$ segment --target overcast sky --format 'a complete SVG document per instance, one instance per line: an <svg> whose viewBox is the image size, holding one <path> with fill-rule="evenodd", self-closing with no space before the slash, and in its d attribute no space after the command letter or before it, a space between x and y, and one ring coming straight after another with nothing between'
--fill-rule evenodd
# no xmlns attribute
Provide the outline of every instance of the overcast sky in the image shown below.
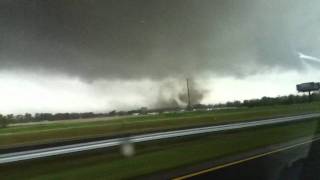
<svg viewBox="0 0 320 180"><path fill-rule="evenodd" d="M185 105L185 78L191 78L193 103L216 103L239 99L255 98L263 96L275 96L296 93L295 84L310 81L319 81L320 33L320 1L314 0L303 1L299 0L169 0L119 0L111 1L79 0L75 1L55 0L48 1L38 0L1 0L0 8L0 113L51 112L76 112L91 111L102 112L117 109L129 109L143 106L152 107L159 107L177 105Z"/></svg>

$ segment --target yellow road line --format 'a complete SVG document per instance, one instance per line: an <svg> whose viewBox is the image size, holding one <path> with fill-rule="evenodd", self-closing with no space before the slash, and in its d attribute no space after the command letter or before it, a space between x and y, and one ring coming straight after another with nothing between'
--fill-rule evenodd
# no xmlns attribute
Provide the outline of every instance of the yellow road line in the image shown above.
<svg viewBox="0 0 320 180"><path fill-rule="evenodd" d="M304 142L289 146L281 148L268 152L253 156L240 160L228 163L221 165L220 165L207 169L197 172L183 176L179 177L173 178L173 180L181 180L196 176L206 173L210 172L227 167L238 164L255 159L262 157L279 152L290 149L295 148L295 147L310 143L314 141L320 140L320 138L316 138L316 139L309 140Z"/></svg>

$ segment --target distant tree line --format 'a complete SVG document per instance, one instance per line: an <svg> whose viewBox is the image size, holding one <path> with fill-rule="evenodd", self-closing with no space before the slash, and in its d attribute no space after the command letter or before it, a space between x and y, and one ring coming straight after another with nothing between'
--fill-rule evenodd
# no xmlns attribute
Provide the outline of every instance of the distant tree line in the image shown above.
<svg viewBox="0 0 320 180"><path fill-rule="evenodd" d="M270 97L263 97L258 99L254 99L241 101L235 101L223 103L224 104L218 104L214 106L217 107L253 107L262 106L281 105L285 105L294 104L305 103L309 102L320 101L320 94L316 93L313 93L312 95L311 93L310 100L308 95L290 95L286 96Z"/></svg>
<svg viewBox="0 0 320 180"><path fill-rule="evenodd" d="M31 122L44 121L44 120L48 121L63 120L78 119L93 118L110 116L110 114L108 113L100 113L87 112L83 113L40 113L36 113L33 115L29 113L22 114L16 115L11 114L5 115L1 115L0 113L0 119L5 119L6 121L10 121L10 123L25 122Z"/></svg>

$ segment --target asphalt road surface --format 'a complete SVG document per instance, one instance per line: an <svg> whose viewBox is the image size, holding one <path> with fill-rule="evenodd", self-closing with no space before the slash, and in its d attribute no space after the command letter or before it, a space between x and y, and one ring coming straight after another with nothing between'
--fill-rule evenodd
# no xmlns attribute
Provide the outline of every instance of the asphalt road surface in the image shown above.
<svg viewBox="0 0 320 180"><path fill-rule="evenodd" d="M225 164L208 169L183 176L176 179L189 179L196 180L200 179L231 180L238 179L253 180L257 179L258 180L316 180L320 179L320 139L310 142L305 142L288 147L261 154L237 161Z"/></svg>

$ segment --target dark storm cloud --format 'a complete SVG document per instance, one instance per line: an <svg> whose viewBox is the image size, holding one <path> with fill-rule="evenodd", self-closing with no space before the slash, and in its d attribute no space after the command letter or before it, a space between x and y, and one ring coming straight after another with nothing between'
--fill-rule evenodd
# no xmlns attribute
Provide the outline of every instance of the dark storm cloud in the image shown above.
<svg viewBox="0 0 320 180"><path fill-rule="evenodd" d="M64 1L1 0L0 5L0 55L1 69L23 69L29 71L42 70L52 73L63 73L91 80L96 78L115 79L156 78L196 76L206 72L222 75L243 76L269 68L278 67L285 69L301 69L301 63L298 59L296 52L311 52L315 55L320 55L319 48L319 2L314 0L305 2L287 0L281 1L271 0L200 0L134 0L97 1L91 0Z"/></svg>

